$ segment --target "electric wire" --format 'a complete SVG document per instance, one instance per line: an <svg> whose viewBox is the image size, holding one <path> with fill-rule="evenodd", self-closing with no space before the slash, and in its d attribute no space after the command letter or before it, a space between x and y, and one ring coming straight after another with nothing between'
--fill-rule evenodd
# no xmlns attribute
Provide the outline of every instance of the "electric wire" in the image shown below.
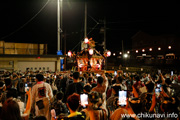
<svg viewBox="0 0 180 120"><path fill-rule="evenodd" d="M47 5L51 0L47 0L47 1L37 13L30 19L24 24L20 27L14 31L7 35L1 38L1 39L5 39L9 37L22 29L28 24L36 17L37 17L37 16Z"/></svg>

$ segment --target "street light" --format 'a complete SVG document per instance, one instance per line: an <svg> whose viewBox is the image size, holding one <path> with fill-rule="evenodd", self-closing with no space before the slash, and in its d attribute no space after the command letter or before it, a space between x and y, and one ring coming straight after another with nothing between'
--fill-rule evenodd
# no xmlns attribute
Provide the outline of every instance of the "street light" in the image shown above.
<svg viewBox="0 0 180 120"><path fill-rule="evenodd" d="M168 46L168 49L171 49L171 46Z"/></svg>
<svg viewBox="0 0 180 120"><path fill-rule="evenodd" d="M152 48L149 48L149 51L152 51Z"/></svg>
<svg viewBox="0 0 180 120"><path fill-rule="evenodd" d="M124 54L124 58L127 58L128 56L128 54Z"/></svg>
<svg viewBox="0 0 180 120"><path fill-rule="evenodd" d="M136 50L136 53L138 53L138 50Z"/></svg>
<svg viewBox="0 0 180 120"><path fill-rule="evenodd" d="M161 47L158 47L159 52L161 49Z"/></svg>
<svg viewBox="0 0 180 120"><path fill-rule="evenodd" d="M142 49L142 52L145 52L145 49Z"/></svg>

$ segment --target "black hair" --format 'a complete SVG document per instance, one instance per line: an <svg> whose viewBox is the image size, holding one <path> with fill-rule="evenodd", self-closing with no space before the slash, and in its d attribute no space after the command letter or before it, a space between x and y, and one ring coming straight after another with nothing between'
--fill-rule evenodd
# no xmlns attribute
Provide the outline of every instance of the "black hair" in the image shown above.
<svg viewBox="0 0 180 120"><path fill-rule="evenodd" d="M57 90L53 90L53 95L55 96L56 95L58 91Z"/></svg>
<svg viewBox="0 0 180 120"><path fill-rule="evenodd" d="M0 81L0 87L3 87L4 83L5 82Z"/></svg>
<svg viewBox="0 0 180 120"><path fill-rule="evenodd" d="M56 96L57 100L62 100L64 96L64 93L61 91L59 91Z"/></svg>
<svg viewBox="0 0 180 120"><path fill-rule="evenodd" d="M37 116L32 120L47 120L45 116Z"/></svg>
<svg viewBox="0 0 180 120"><path fill-rule="evenodd" d="M104 78L100 76L97 78L97 82L100 84L102 84L104 79L102 79Z"/></svg>
<svg viewBox="0 0 180 120"><path fill-rule="evenodd" d="M89 83L93 82L92 81L92 77L89 77L88 80Z"/></svg>
<svg viewBox="0 0 180 120"><path fill-rule="evenodd" d="M12 79L8 78L4 80L5 82L6 87L7 86L11 85L11 80Z"/></svg>
<svg viewBox="0 0 180 120"><path fill-rule="evenodd" d="M165 82L169 85L173 82L169 79L171 78L166 78Z"/></svg>
<svg viewBox="0 0 180 120"><path fill-rule="evenodd" d="M8 89L6 97L8 98L13 97L13 98L17 98L18 94L18 91L16 89L12 88L10 89Z"/></svg>
<svg viewBox="0 0 180 120"><path fill-rule="evenodd" d="M140 78L137 74L135 77L135 80L140 81Z"/></svg>
<svg viewBox="0 0 180 120"><path fill-rule="evenodd" d="M84 81L84 77L80 77L81 80Z"/></svg>
<svg viewBox="0 0 180 120"><path fill-rule="evenodd" d="M80 96L76 93L74 93L67 98L67 102L70 108L74 111L76 111L78 109L79 105Z"/></svg>
<svg viewBox="0 0 180 120"><path fill-rule="evenodd" d="M112 86L112 90L113 88L116 93L115 96L118 96L120 89L121 91L121 86L120 86L114 85L116 86Z"/></svg>
<svg viewBox="0 0 180 120"><path fill-rule="evenodd" d="M122 77L118 77L118 79L116 79L120 82L118 83L122 83L123 79Z"/></svg>
<svg viewBox="0 0 180 120"><path fill-rule="evenodd" d="M147 88L148 93L149 92L153 92L154 88L154 83L152 83L151 81L149 82L145 85Z"/></svg>
<svg viewBox="0 0 180 120"><path fill-rule="evenodd" d="M99 93L95 91L91 91L88 96L91 103L97 103L99 100L100 94Z"/></svg>
<svg viewBox="0 0 180 120"><path fill-rule="evenodd" d="M88 84L84 86L83 89L88 92L90 92L92 88L90 84L89 86Z"/></svg>
<svg viewBox="0 0 180 120"><path fill-rule="evenodd" d="M74 80L75 79L79 79L80 75L80 73L78 72L74 72L73 75Z"/></svg>
<svg viewBox="0 0 180 120"><path fill-rule="evenodd" d="M38 81L43 81L44 80L44 76L41 74L37 74L36 77Z"/></svg>

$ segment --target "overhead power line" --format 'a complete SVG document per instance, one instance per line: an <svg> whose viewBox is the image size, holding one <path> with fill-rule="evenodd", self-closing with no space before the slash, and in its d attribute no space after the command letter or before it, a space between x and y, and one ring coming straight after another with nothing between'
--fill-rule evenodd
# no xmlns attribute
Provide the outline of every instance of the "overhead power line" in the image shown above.
<svg viewBox="0 0 180 120"><path fill-rule="evenodd" d="M1 38L2 39L0 40L5 39L9 37L22 29L28 24L36 17L37 17L37 16L47 5L51 0L47 0L47 1L37 13L30 19L20 27L14 31L7 35Z"/></svg>

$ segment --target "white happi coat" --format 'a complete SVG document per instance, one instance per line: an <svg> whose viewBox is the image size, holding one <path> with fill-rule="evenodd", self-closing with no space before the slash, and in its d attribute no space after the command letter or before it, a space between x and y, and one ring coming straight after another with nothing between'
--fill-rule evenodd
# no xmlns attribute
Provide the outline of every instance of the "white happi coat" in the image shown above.
<svg viewBox="0 0 180 120"><path fill-rule="evenodd" d="M39 82L35 85L32 87L32 105L34 105L36 106L32 108L35 108L35 112L36 116L42 115L46 117L48 119L46 120L51 120L50 113L50 103L52 102L53 98L53 93L50 85L49 84L42 81ZM39 100L43 100L43 101L45 108L44 108L40 110L39 110L37 105L36 104L37 100L38 102ZM39 96L38 91L41 87L42 88L43 87L45 87L45 94L44 94L45 96L41 97L43 96Z"/></svg>

